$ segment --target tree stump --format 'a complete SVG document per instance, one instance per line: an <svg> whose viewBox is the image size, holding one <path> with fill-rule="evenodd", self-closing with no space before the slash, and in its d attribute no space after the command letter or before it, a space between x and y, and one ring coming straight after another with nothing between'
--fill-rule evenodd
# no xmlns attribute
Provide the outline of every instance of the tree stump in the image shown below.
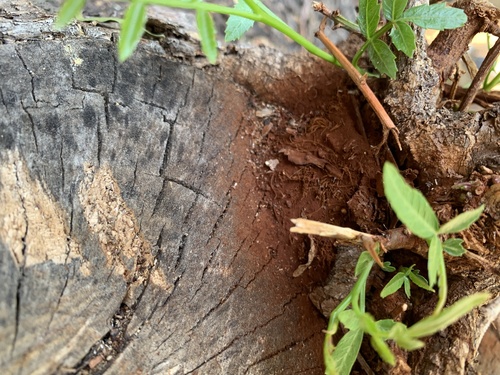
<svg viewBox="0 0 500 375"><path fill-rule="evenodd" d="M346 281L341 288L348 288L349 259L330 241L289 234L290 218L302 217L375 231L390 220L389 208L382 198L380 165L383 157L372 152L382 137L371 113L341 70L309 56L287 56L265 48L241 50L230 46L212 67L201 55L199 46L184 29L151 19L149 28L166 36L161 41L144 39L131 59L121 65L116 58L116 29L76 23L62 31L53 31L51 15L20 2L0 11L0 283L0 367L8 374L80 373L85 374L323 374L322 345L326 321L309 300L309 293L326 278L334 262L334 280ZM474 373L474 359L484 332L498 314L499 276L476 263L461 260L450 263L450 302L472 292L489 290L497 299L426 342L428 346L405 357L415 374ZM402 124L403 142L414 163L423 165L420 178L444 177L434 196L448 190L459 172L469 173L479 162L498 159L496 142L485 143L497 132L499 106L474 118L475 129L482 129L479 152L468 155L461 171L446 167L447 155L463 145L462 137L435 148L443 151L438 159L428 157L417 133L430 124L419 117L417 104L407 112L410 94L394 84L387 101ZM488 249L475 241L484 223L468 236L467 243L497 266L494 230L486 239ZM422 301L408 314L410 323L428 314L436 302L424 293L416 296ZM397 264L424 263L422 256L397 251L387 256ZM389 307L375 297L379 286L367 291L373 314L383 316ZM497 193L485 195L489 208L488 227L495 227ZM380 373L406 373L384 367L374 355L367 361ZM316 261L305 265L299 278L295 271L312 249L317 251ZM446 140L446 129L438 125L435 140ZM408 66L407 88L412 81L413 66Z"/></svg>
<svg viewBox="0 0 500 375"><path fill-rule="evenodd" d="M295 279L291 275L299 263L296 248L289 246L288 222L276 223L272 207L264 201L252 145L263 125L248 115L256 96L237 82L236 76L255 81L255 91L273 74L261 68L251 69L251 61L263 58L260 50L244 64L232 64L239 59L229 56L227 62L211 68L197 55L196 44L181 41L176 57L169 55L155 42L145 42L127 63L117 63L113 31L88 25L75 25L60 33L51 30L51 19L35 12L27 16L24 10L2 14L0 28L2 32L0 86L0 222L1 270L0 315L0 366L5 373L25 374L70 373L255 374L290 373L321 374L324 319L309 302L308 293L314 277ZM270 63L277 73L285 57L276 56ZM307 85L297 88L297 103ZM305 81L324 77L324 73L315 73ZM317 62L303 58L311 66Z"/></svg>

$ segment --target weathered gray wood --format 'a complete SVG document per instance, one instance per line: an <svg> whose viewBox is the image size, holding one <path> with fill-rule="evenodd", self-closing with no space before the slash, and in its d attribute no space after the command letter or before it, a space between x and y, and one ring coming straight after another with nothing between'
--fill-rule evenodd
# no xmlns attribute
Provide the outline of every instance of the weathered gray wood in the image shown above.
<svg viewBox="0 0 500 375"><path fill-rule="evenodd" d="M0 270L0 367L8 374L40 374L82 371L100 355L107 358L93 371L111 373L222 374L322 373L321 345L324 322L309 301L304 286L290 275L297 264L294 254L287 253L286 243L272 242L274 228L258 224L260 219L273 214L259 205L263 193L257 189L250 156L250 140L245 129L248 94L215 68L198 67L168 58L155 42L145 45L125 64L117 64L110 32L89 27L84 30L92 40L74 28L64 34L36 33L49 27L44 19L25 24L0 18L6 44L0 45L0 208ZM111 342L117 347L107 350L101 349ZM31 34L28 40L21 40L20 33Z"/></svg>

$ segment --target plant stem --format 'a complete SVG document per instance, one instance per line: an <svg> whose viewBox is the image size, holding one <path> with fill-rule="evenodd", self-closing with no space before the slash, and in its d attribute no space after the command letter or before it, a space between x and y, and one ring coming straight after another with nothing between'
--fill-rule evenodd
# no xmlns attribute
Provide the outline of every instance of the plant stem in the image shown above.
<svg viewBox="0 0 500 375"><path fill-rule="evenodd" d="M205 10L209 12L214 13L237 16L263 23L279 31L283 34L289 37L303 47L309 52L316 56L321 58L337 66L341 66L337 59L316 46L311 42L291 28L282 21L275 18L263 12L259 14L251 13L228 7L204 2L190 2L179 0L143 0L144 3L149 4L153 4L165 6L173 8L178 8L200 10Z"/></svg>
<svg viewBox="0 0 500 375"><path fill-rule="evenodd" d="M500 37L494 45L488 52L482 64L472 82L466 94L459 107L459 111L465 111L473 101L484 79L494 64L497 58L500 53ZM493 80L495 81L497 77Z"/></svg>
<svg viewBox="0 0 500 375"><path fill-rule="evenodd" d="M252 0L244 0L245 3L250 7L253 12L254 13L259 15L264 15L265 12Z"/></svg>
<svg viewBox="0 0 500 375"><path fill-rule="evenodd" d="M442 250L440 256L441 256L438 275L439 275L438 284L438 302L432 315L436 315L440 313L446 304L448 288L447 281L446 269L444 260L444 256Z"/></svg>
<svg viewBox="0 0 500 375"><path fill-rule="evenodd" d="M361 34L360 28L356 23L352 22L341 15L339 10L330 11L322 2L313 1L312 5L314 10L333 20L335 25L339 24L345 29L351 32Z"/></svg>
<svg viewBox="0 0 500 375"><path fill-rule="evenodd" d="M389 130L393 134L400 150L402 150L398 135L398 130L380 102L366 82L366 77L361 75L349 60L345 56L327 37L324 33L327 17L324 18L316 35L332 54L340 63L342 67L346 70L348 74L362 93L377 115L385 128L383 139L381 143L377 146L378 151L387 140Z"/></svg>
<svg viewBox="0 0 500 375"><path fill-rule="evenodd" d="M359 49L354 56L352 60L352 64L357 67L357 64L362 55L371 42L373 40L378 39L392 28L392 22L388 21L385 25L375 32L371 38L367 39Z"/></svg>

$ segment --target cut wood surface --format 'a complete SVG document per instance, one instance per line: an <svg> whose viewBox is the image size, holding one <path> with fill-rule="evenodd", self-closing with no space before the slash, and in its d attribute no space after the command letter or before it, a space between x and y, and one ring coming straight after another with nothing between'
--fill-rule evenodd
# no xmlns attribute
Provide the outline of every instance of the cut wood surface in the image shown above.
<svg viewBox="0 0 500 375"><path fill-rule="evenodd" d="M73 26L63 33L52 32L49 18L11 21L12 13L0 20L5 44L0 45L0 161L0 259L0 368L8 374L39 374L80 372L190 374L258 374L289 373L322 374L323 319L309 301L304 280L291 278L298 263L297 256L282 239L284 228L273 228L272 209L261 202L263 192L257 186L251 143L255 124L247 119L251 94L232 80L222 67L206 67L204 60L197 64L167 56L156 42L143 43L136 54L124 64L117 64L112 32L90 26Z"/></svg>

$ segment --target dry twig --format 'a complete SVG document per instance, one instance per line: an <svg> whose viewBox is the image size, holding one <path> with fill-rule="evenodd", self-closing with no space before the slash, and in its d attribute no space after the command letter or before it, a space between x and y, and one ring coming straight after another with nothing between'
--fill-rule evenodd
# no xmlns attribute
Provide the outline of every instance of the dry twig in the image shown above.
<svg viewBox="0 0 500 375"><path fill-rule="evenodd" d="M398 135L399 131L391 119L378 99L368 85L366 81L366 76L362 76L346 57L328 38L325 34L324 31L328 17L324 17L316 34L316 36L325 46L339 62L362 93L377 115L384 126L383 139L377 147L377 153L386 142L390 131L393 135L400 150L402 149Z"/></svg>
<svg viewBox="0 0 500 375"><path fill-rule="evenodd" d="M479 89L488 73L495 62L500 53L500 37L494 45L488 52L482 64L474 78L467 92L460 105L459 111L465 111L473 101Z"/></svg>

